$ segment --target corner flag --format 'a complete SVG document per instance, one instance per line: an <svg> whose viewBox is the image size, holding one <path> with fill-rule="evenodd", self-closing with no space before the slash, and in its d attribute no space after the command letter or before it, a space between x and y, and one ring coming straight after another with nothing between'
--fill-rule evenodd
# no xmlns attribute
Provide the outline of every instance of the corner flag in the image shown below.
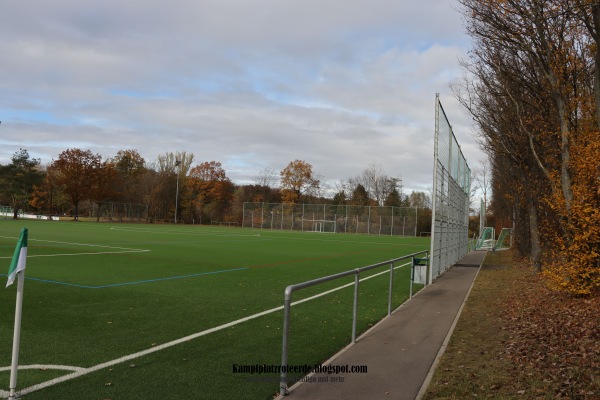
<svg viewBox="0 0 600 400"><path fill-rule="evenodd" d="M15 306L15 319L13 341L12 357L10 377L9 395L8 399L13 400L18 398L16 392L18 365L19 353L22 310L24 279L27 251L28 228L22 228L19 240L18 240L8 273L8 279L6 287L10 286L19 274Z"/></svg>
<svg viewBox="0 0 600 400"><path fill-rule="evenodd" d="M28 232L28 228L22 228L19 240L18 241L13 255L11 264L9 268L8 274L8 278L7 282L6 287L10 286L14 281L17 274L25 269L26 265L27 250Z"/></svg>

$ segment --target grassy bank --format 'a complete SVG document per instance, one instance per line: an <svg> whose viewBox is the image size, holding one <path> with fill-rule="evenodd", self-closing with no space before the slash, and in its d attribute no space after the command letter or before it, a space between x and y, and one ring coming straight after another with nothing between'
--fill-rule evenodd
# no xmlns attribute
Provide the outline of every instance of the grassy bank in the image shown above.
<svg viewBox="0 0 600 400"><path fill-rule="evenodd" d="M599 318L600 298L588 299L574 298L552 292L546 288L542 279L523 263L513 262L509 251L488 254L446 351L437 369L425 399L466 399L470 398L535 399L567 398L574 399L600 399L600 325Z"/></svg>

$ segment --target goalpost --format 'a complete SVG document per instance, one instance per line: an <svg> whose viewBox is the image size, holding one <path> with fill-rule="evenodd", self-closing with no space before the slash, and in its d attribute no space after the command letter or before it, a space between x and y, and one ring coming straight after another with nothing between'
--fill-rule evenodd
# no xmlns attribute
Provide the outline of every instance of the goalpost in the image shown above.
<svg viewBox="0 0 600 400"><path fill-rule="evenodd" d="M308 227L312 227L311 232L326 233L336 233L336 220L321 220L305 219L301 222Z"/></svg>
<svg viewBox="0 0 600 400"><path fill-rule="evenodd" d="M476 244L476 250L490 250L494 248L495 230L493 227L484 227L481 232L480 236Z"/></svg>

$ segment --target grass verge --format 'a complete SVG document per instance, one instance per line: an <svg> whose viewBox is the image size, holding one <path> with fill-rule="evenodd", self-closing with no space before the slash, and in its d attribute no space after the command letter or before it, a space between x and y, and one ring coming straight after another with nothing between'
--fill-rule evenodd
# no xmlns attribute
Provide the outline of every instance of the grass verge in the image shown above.
<svg viewBox="0 0 600 400"><path fill-rule="evenodd" d="M511 399L542 399L563 398L592 400L600 398L600 323L598 317L600 298L585 299L568 297L548 290L542 279L523 263L513 262L511 253L507 252L488 253L445 354L438 367L424 399L457 399L480 398Z"/></svg>

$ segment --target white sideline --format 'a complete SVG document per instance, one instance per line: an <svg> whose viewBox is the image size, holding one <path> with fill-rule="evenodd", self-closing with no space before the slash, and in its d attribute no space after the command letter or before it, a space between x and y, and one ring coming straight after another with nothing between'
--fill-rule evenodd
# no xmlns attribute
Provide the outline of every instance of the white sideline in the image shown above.
<svg viewBox="0 0 600 400"><path fill-rule="evenodd" d="M90 373L122 363L189 341L245 322L259 317L283 310L284 306L281 306L258 313L215 327L165 343L134 353L87 368L78 368L75 372L44 382L17 391L19 395L23 395L60 383L86 375ZM292 306L316 299L347 287L354 285L354 282L346 284L312 296L292 303ZM389 269L360 279L361 282L383 274L389 273ZM0 398L8 398L8 392L0 391ZM393 267L397 269L410 264L410 262ZM70 369L75 369L75 366Z"/></svg>
<svg viewBox="0 0 600 400"><path fill-rule="evenodd" d="M146 252L150 252L152 250L144 249L133 249L129 250L118 251L108 252L96 252L74 253L48 254L32 255L28 255L27 258L48 257L71 256L92 255L113 254L136 253ZM13 257L0 257L0 259L9 259Z"/></svg>
<svg viewBox="0 0 600 400"><path fill-rule="evenodd" d="M51 254L28 255L28 258L41 257L73 256L86 255L112 254L133 253L148 252L152 250L146 249L140 249L123 247L103 245L93 244L79 243L58 241L37 239L30 239L28 240L34 242L32 241L62 244L77 246L93 247L97 248L110 249L114 249L118 251L87 252L83 253L73 253ZM0 259L8 259L12 258L12 256L2 256ZM18 239L17 238L4 236L0 236L0 238Z"/></svg>
<svg viewBox="0 0 600 400"><path fill-rule="evenodd" d="M129 232L148 233L158 233L170 235L202 236L223 236L246 237L260 237L260 234L256 233L242 234L238 233L224 232L205 232L195 231L197 232L179 230L175 231L169 230L158 230L147 228L129 228L111 227L110 230L119 231Z"/></svg>

